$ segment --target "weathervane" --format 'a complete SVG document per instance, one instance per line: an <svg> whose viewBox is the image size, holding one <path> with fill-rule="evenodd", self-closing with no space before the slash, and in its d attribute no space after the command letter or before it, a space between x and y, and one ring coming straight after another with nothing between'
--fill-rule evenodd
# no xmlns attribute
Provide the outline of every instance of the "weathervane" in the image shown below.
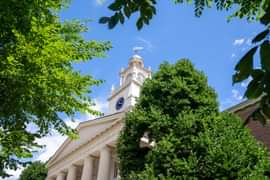
<svg viewBox="0 0 270 180"><path fill-rule="evenodd" d="M143 47L139 47L137 46L133 48L133 51L135 55L139 55L137 54L144 49Z"/></svg>

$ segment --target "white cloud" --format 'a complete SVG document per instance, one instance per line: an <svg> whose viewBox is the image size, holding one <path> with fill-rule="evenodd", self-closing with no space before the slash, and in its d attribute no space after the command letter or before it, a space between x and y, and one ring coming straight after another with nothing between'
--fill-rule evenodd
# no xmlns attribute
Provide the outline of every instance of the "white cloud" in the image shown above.
<svg viewBox="0 0 270 180"><path fill-rule="evenodd" d="M43 162L46 162L56 151L64 141L66 138L66 136L63 136L58 133L54 133L53 135L50 135L42 138L36 141L41 145L45 145L45 147L41 150L40 155L34 160L39 160Z"/></svg>
<svg viewBox="0 0 270 180"><path fill-rule="evenodd" d="M243 86L244 88L247 87L248 83L248 82L243 82L240 84L242 88Z"/></svg>
<svg viewBox="0 0 270 180"><path fill-rule="evenodd" d="M95 99L94 100L95 106L92 108L94 109L101 112L106 113L108 109L108 105L107 100L101 98L97 98Z"/></svg>
<svg viewBox="0 0 270 180"><path fill-rule="evenodd" d="M243 88L247 88L248 84L251 82L252 78L250 76L248 79L242 82L241 82L240 86ZM256 68L257 68L257 67L256 66Z"/></svg>
<svg viewBox="0 0 270 180"><path fill-rule="evenodd" d="M106 100L102 98L95 98L97 99L93 99L95 105L92 107L91 108L104 114L106 114L108 110L108 105L107 100ZM98 117L100 117L92 114L86 114L78 119L81 121L91 120L96 118Z"/></svg>
<svg viewBox="0 0 270 180"><path fill-rule="evenodd" d="M243 98L243 97L238 90L234 89L232 89L232 98L236 99L237 100L242 100Z"/></svg>
<svg viewBox="0 0 270 180"><path fill-rule="evenodd" d="M60 134L54 130L53 130L52 134L37 140L37 143L45 146L40 150L39 151L39 155L34 159L32 160L41 160L39 161L45 162L52 156L65 140L67 137ZM73 122L71 119L66 119L65 122L68 126L72 128L76 128L78 125L80 121L79 119L75 119Z"/></svg>
<svg viewBox="0 0 270 180"><path fill-rule="evenodd" d="M142 46L147 50L151 52L153 50L154 46L152 42L142 37L138 36L136 39L136 40L139 44L140 45Z"/></svg>
<svg viewBox="0 0 270 180"><path fill-rule="evenodd" d="M226 99L222 101L221 100L220 110L224 110L239 103L243 100L243 97L239 91L240 90L234 89L232 89L230 97L229 97Z"/></svg>
<svg viewBox="0 0 270 180"><path fill-rule="evenodd" d="M236 57L236 54L233 53L231 56L232 58Z"/></svg>
<svg viewBox="0 0 270 180"><path fill-rule="evenodd" d="M251 46L252 44L252 39L250 38L249 37L246 41L246 45Z"/></svg>
<svg viewBox="0 0 270 180"><path fill-rule="evenodd" d="M16 171L14 170L7 170L8 175L9 174L10 174L14 175L12 177L4 178L5 179L0 178L0 180L18 180L21 173L23 169L17 169Z"/></svg>
<svg viewBox="0 0 270 180"><path fill-rule="evenodd" d="M69 119L65 121L66 125L74 129L75 128L77 127L80 122L80 121L76 119L72 121L73 120Z"/></svg>
<svg viewBox="0 0 270 180"><path fill-rule="evenodd" d="M243 52L247 50L246 49L248 48L245 47L241 48L242 53Z"/></svg>
<svg viewBox="0 0 270 180"><path fill-rule="evenodd" d="M241 39L235 39L233 45L238 46L242 45L245 41L245 39L243 38L239 38Z"/></svg>
<svg viewBox="0 0 270 180"><path fill-rule="evenodd" d="M96 4L100 6L101 6L107 1L105 0L95 0Z"/></svg>

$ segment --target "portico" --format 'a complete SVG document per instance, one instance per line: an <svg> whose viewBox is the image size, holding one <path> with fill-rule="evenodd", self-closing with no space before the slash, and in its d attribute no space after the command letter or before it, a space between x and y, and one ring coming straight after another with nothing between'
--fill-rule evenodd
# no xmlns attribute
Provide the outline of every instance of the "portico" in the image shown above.
<svg viewBox="0 0 270 180"><path fill-rule="evenodd" d="M112 151L110 147L105 147L101 149L100 155L99 157L95 157L90 155L86 157L83 159L83 163L81 166L79 162L74 164L69 165L68 169L64 169L57 173L48 179L54 180L52 179L61 180L104 180L117 179L117 174L114 173L116 167L114 167L115 163L113 163L112 155ZM113 174L112 173L111 171L113 171Z"/></svg>
<svg viewBox="0 0 270 180"><path fill-rule="evenodd" d="M52 180L113 180L117 179L118 174L116 164L116 141L120 130L122 126L121 120L125 112L121 112L115 114L103 117L93 121L80 124L78 128L82 133L88 130L90 137L93 129L97 128L103 128L100 132L84 142L74 144L77 140L72 140L68 139L69 142L65 142L56 154L50 159L48 164L49 168L48 175L47 179ZM68 153L61 151L61 149L69 149ZM73 146L76 144L77 146Z"/></svg>

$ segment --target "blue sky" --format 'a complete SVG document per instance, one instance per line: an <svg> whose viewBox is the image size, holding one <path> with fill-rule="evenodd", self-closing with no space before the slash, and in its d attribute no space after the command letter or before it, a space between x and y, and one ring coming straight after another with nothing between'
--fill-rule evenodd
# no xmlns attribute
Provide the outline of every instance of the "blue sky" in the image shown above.
<svg viewBox="0 0 270 180"><path fill-rule="evenodd" d="M112 41L113 48L107 53L107 57L103 59L95 59L88 63L77 65L75 67L85 73L90 73L96 78L105 80L105 83L98 87L93 89L92 97L105 101L109 93L112 84L118 85L118 73L121 67L125 67L132 52L133 46L142 46L146 49L141 53L146 66L151 66L154 71L158 69L159 64L166 60L172 63L181 58L189 58L195 65L199 69L205 72L208 77L209 83L216 91L218 95L221 109L225 109L240 101L243 93L245 84L232 86L231 78L234 66L248 48L250 39L264 27L257 23L249 23L245 20L234 19L230 22L227 22L227 18L230 12L217 12L214 8L205 10L201 18L194 17L194 7L191 5L176 5L171 1L159 1L157 8L157 14L151 22L150 26L146 26L143 30L138 31L135 26L136 16L133 17L123 25L119 25L115 29L110 30L104 25L98 24L98 19L102 16L111 15L111 12L106 7L113 1L91 0L74 0L69 8L61 13L62 19L71 19L75 18L82 19L92 19L92 22L88 23L89 28L89 32L84 34L85 38L91 40Z"/></svg>
<svg viewBox="0 0 270 180"><path fill-rule="evenodd" d="M249 23L245 20L234 19L228 23L226 18L231 14L228 12L218 12L214 9L209 9L205 10L201 18L194 17L194 8L190 5L175 5L172 0L159 1L157 8L157 14L153 19L150 24L140 31L136 30L135 23L136 17L133 17L123 25L119 25L115 29L110 30L104 25L98 24L98 19L103 16L112 14L107 8L108 4L113 1L99 0L73 0L71 6L61 13L62 20L69 19L91 19L92 21L88 24L89 32L83 34L86 39L90 40L107 41L111 41L113 47L107 54L107 58L95 59L87 63L75 65L75 68L86 74L91 74L97 79L106 80L103 84L98 87L94 87L91 96L96 101L97 105L96 109L102 111L106 111L106 101L112 84L118 86L119 81L118 74L121 68L127 66L128 60L133 55L132 48L136 46L141 46L145 48L141 53L146 67L151 66L152 70L156 71L160 63L166 60L172 63L181 58L188 58L193 62L197 69L202 70L208 77L209 83L217 92L219 99L221 110L225 109L242 101L242 96L245 89L246 82L232 87L232 79L233 69L237 62L250 46L250 39L264 28L258 23ZM36 155L34 159L46 161L55 151L65 138L56 133L38 141L48 146ZM90 116L80 116L77 122L71 122L68 118L66 121L70 126L74 127L81 121L93 118ZM17 179L19 172L11 172L17 176L8 179Z"/></svg>

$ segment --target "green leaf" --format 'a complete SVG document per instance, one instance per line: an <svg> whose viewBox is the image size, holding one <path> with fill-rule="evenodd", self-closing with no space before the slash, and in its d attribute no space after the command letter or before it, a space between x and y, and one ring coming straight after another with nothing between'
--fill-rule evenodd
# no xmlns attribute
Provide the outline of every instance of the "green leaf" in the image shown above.
<svg viewBox="0 0 270 180"><path fill-rule="evenodd" d="M118 23L119 19L117 15L115 15L111 17L108 24L109 29L113 29L116 25Z"/></svg>
<svg viewBox="0 0 270 180"><path fill-rule="evenodd" d="M208 8L211 8L213 3L213 1L211 0L206 0L206 4Z"/></svg>
<svg viewBox="0 0 270 180"><path fill-rule="evenodd" d="M257 46L255 47L254 47L250 50L243 56L235 67L236 72L233 76L233 83L237 83L242 81L248 78L251 73L253 69L253 57L255 53L257 50L258 46Z"/></svg>
<svg viewBox="0 0 270 180"><path fill-rule="evenodd" d="M99 20L100 25L101 24L105 24L109 22L110 18L108 17L101 17Z"/></svg>
<svg viewBox="0 0 270 180"><path fill-rule="evenodd" d="M264 83L264 87L265 87L264 91L269 97L270 95L270 72L268 71L263 74L265 74L264 77L263 81Z"/></svg>
<svg viewBox="0 0 270 180"><path fill-rule="evenodd" d="M130 8L127 6L124 7L124 12L127 17L129 18L131 14Z"/></svg>
<svg viewBox="0 0 270 180"><path fill-rule="evenodd" d="M124 15L121 13L119 13L118 16L121 24L123 24L125 20Z"/></svg>
<svg viewBox="0 0 270 180"><path fill-rule="evenodd" d="M256 69L252 70L251 74L252 78L257 80L261 79L264 75L264 71L263 71L260 69Z"/></svg>
<svg viewBox="0 0 270 180"><path fill-rule="evenodd" d="M247 97L249 99L253 99L257 98L262 95L264 88L264 86L262 82L257 80L253 79L249 84L245 93L245 97Z"/></svg>
<svg viewBox="0 0 270 180"><path fill-rule="evenodd" d="M20 175L19 180L31 180L29 179L35 180L33 179L37 180L41 180L46 179L48 168L47 170L46 163L43 163L39 161L36 161L29 165L22 171Z"/></svg>
<svg viewBox="0 0 270 180"><path fill-rule="evenodd" d="M119 1L115 1L115 2L109 5L108 8L109 9L113 11L117 11L121 9L121 2Z"/></svg>
<svg viewBox="0 0 270 180"><path fill-rule="evenodd" d="M261 23L265 25L268 25L270 22L270 6L269 6L265 14L260 20Z"/></svg>
<svg viewBox="0 0 270 180"><path fill-rule="evenodd" d="M265 37L266 39L266 37L269 33L269 29L265 30L257 35L252 41L252 43L256 43L264 39Z"/></svg>
<svg viewBox="0 0 270 180"><path fill-rule="evenodd" d="M141 18L139 18L136 24L136 25L139 31L140 30L141 30L143 26L143 19Z"/></svg>
<svg viewBox="0 0 270 180"><path fill-rule="evenodd" d="M270 45L268 40L264 41L260 48L260 54L262 69L265 69L266 71L270 71Z"/></svg>

